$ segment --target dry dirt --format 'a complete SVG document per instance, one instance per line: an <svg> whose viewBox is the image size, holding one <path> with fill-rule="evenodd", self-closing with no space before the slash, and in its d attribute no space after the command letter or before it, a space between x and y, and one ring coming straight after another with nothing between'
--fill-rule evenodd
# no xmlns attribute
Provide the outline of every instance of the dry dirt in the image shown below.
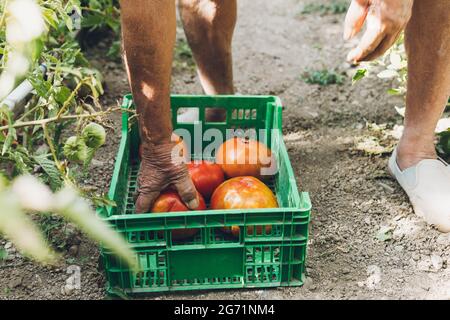
<svg viewBox="0 0 450 320"><path fill-rule="evenodd" d="M387 157L369 156L354 150L354 140L369 133L365 122L386 123L391 126L402 121L393 108L401 102L386 95L389 84L371 77L351 86L352 69L344 61L346 53L353 44L341 41L343 14L298 14L307 1L293 0L239 0L239 18L234 41L234 66L237 92L244 94L271 94L280 96L286 106L284 114L284 127L285 139L298 181L299 189L310 192L313 204L312 221L307 264L308 278L304 287L263 290L243 290L151 295L150 299L450 299L450 236L439 233L415 216L404 193L389 176L386 169ZM74 258L68 252L64 263L59 269L39 267L12 252L9 259L0 265L0 299L104 299L104 277L97 269L98 250L93 243L81 236L80 250ZM120 62L107 62L102 58L105 48L103 43L89 54L105 74L107 93L103 100L106 105L114 105L128 90L126 79ZM110 132L107 144L98 155L90 176L85 182L107 191L119 139L120 119L114 116L116 132ZM307 84L300 77L305 70L323 68L337 71L346 75L344 84L321 87ZM201 93L200 85L194 73L175 71L173 82L173 93ZM69 275L66 268L70 265L81 266L81 288L68 294L60 293ZM388 239L381 238L385 233Z"/></svg>

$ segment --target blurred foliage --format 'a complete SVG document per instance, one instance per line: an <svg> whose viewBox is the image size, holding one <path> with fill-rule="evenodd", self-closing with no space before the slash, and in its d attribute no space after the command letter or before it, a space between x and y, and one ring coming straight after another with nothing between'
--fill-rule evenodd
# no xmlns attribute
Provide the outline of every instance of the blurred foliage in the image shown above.
<svg viewBox="0 0 450 320"><path fill-rule="evenodd" d="M173 66L175 72L188 72L192 73L195 72L196 67L192 52L188 44L186 39L182 38L177 38L176 44L174 50L174 57Z"/></svg>
<svg viewBox="0 0 450 320"><path fill-rule="evenodd" d="M84 127L92 122L103 124L106 115L112 110L103 110L98 99L103 92L101 75L99 71L91 67L80 48L76 35L80 28L97 29L106 27L118 32L120 28L119 11L114 0L93 0L89 1L69 0L64 1L58 0L35 1L25 0L1 0L1 16L5 16L0 27L0 48L1 57L0 64L2 73L14 53L25 56L29 63L25 68L29 71L22 74L16 74L15 85L26 77L34 88L35 94L26 104L23 111L11 110L3 105L0 109L0 169L10 180L19 174L32 173L57 191L66 181L75 186L77 180L89 165L89 161L82 164L67 159L64 154L62 136L68 132L76 136L80 136ZM16 44L11 42L11 37L7 39L8 23L7 5L17 2L37 3L45 24L42 34L25 44L21 44L18 51ZM38 67L43 63L48 70L44 75ZM31 14L24 11L22 17L17 18L24 20ZM102 201L99 195L92 195L93 199ZM90 195L87 190L84 195Z"/></svg>
<svg viewBox="0 0 450 320"><path fill-rule="evenodd" d="M107 27L113 30L116 34L120 34L120 19L119 0L81 0L81 9L84 10L83 18L81 21L81 27L86 29L93 30Z"/></svg>
<svg viewBox="0 0 450 320"><path fill-rule="evenodd" d="M446 130L438 133L438 140L437 149L440 154L446 157L450 157L450 128L449 128Z"/></svg>
<svg viewBox="0 0 450 320"><path fill-rule="evenodd" d="M27 213L38 213L42 215L47 215L51 212L59 215L77 226L93 239L101 243L110 249L132 267L136 269L136 262L132 251L124 239L97 216L92 210L88 202L80 197L75 189L67 185L56 193L52 193L50 188L31 175L24 175L15 179L10 183L5 179L1 177L0 186L0 202L2 206L0 213L0 234L7 236L24 255L46 264L57 264L58 256L48 245L40 230L36 226Z"/></svg>
<svg viewBox="0 0 450 320"><path fill-rule="evenodd" d="M44 263L55 263L57 256L49 247L41 231L29 217L27 213L55 214L71 222L93 239L104 244L130 264L134 263L131 252L125 241L92 211L91 206L114 205L103 195L95 194L79 185L78 181L85 173L95 153L105 141L106 133L102 126L109 112L120 111L120 107L104 110L98 100L103 91L101 74L88 63L77 40L79 29L95 30L101 28L107 28L119 33L120 23L117 1L109 0L0 0L0 102L0 160L0 233L12 241L24 254ZM18 105L13 108L4 99L24 79L28 80L34 90L32 97L24 105ZM66 134L75 137L80 145L85 145L86 155L82 162L72 161L63 151L73 151L61 141ZM44 64L47 70L44 74L38 67ZM44 225L44 232L51 230L52 226Z"/></svg>
<svg viewBox="0 0 450 320"><path fill-rule="evenodd" d="M338 73L334 70L331 70L324 69L320 70L309 70L305 72L302 76L302 78L306 83L311 84L319 84L317 85L325 86L333 84L338 84L338 85L342 84L344 80L344 76L343 75Z"/></svg>
<svg viewBox="0 0 450 320"><path fill-rule="evenodd" d="M317 1L311 2L304 5L300 13L300 14L305 15L307 14L318 13L322 15L331 14L341 14L346 12L349 6L349 1L345 0L332 0L330 1L326 1L325 3L321 3Z"/></svg>
<svg viewBox="0 0 450 320"><path fill-rule="evenodd" d="M81 27L87 39L96 39L96 37L91 35L96 32L110 31L110 37L112 34L113 41L106 55L111 59L116 60L121 60L121 43L120 36L121 30L119 0L85 0L81 2L83 13L83 18L81 21Z"/></svg>

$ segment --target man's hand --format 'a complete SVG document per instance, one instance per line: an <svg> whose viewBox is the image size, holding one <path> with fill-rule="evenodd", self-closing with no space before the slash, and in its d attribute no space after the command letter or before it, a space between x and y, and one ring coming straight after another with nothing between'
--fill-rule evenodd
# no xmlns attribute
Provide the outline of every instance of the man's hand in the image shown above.
<svg viewBox="0 0 450 320"><path fill-rule="evenodd" d="M136 213L145 213L150 212L154 202L159 195L161 191L172 185L176 190L189 209L194 209L198 208L199 204L197 192L187 170L186 164L171 156L174 150L176 155L179 146L174 142L154 145L150 143L142 143L142 154L141 165L138 180L138 195L136 203Z"/></svg>
<svg viewBox="0 0 450 320"><path fill-rule="evenodd" d="M346 40L353 38L356 34L360 32L365 22L367 22L367 29L358 46L348 54L347 60L356 63L363 61L370 61L384 54L395 42L401 33L405 28L412 15L412 9L414 0L353 0L347 13L345 21L344 38Z"/></svg>

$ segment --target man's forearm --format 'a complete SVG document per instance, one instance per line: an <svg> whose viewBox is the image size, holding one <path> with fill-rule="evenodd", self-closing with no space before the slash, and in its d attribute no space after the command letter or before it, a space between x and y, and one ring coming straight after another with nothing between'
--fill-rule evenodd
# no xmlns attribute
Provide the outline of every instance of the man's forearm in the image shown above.
<svg viewBox="0 0 450 320"><path fill-rule="evenodd" d="M122 38L123 36L124 57L133 96L138 111L141 137L144 143L160 144L170 141L172 131L170 105L170 86L173 49L176 33L176 24L175 1L121 0Z"/></svg>

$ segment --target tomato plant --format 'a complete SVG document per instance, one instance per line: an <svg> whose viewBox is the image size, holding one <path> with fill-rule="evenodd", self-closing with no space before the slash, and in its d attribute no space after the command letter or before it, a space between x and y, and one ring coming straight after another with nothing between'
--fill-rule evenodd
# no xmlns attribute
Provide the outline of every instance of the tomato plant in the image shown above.
<svg viewBox="0 0 450 320"><path fill-rule="evenodd" d="M112 203L104 197L81 187L78 181L85 173L94 154L105 141L106 135L103 125L108 114L121 108L103 109L98 99L103 93L101 73L92 67L81 49L77 35L81 29L109 28L114 32L118 32L119 23L117 1L107 0L0 0L0 208L0 233L12 240L23 253L43 262L54 262L55 256L42 238L32 220L27 217L26 212L46 213L52 212L75 224L92 238L105 243L117 254L133 265L132 253L125 242L92 212L91 203L85 202L80 195L91 200L96 205ZM21 82L21 94L31 98L16 100L9 95ZM61 140L66 135L70 136L66 141Z"/></svg>
<svg viewBox="0 0 450 320"><path fill-rule="evenodd" d="M0 82L6 78L11 78L11 65L18 59L24 63L22 72L14 75L13 84L5 90L0 90L0 102L22 80L27 79L35 91L32 97L23 105L8 106L4 104L0 107L0 148L1 172L10 179L22 174L32 173L48 184L56 191L67 183L79 187L77 181L83 176L95 153L102 143L97 146L84 148L83 130L88 132L93 125L102 126L107 114L120 108L103 110L98 98L103 93L101 73L90 66L81 49L77 36L80 30L92 30L106 28L118 33L120 28L118 1L112 0L49 0L43 1L13 0L0 2L0 68L2 75ZM8 31L16 25L27 27L24 17L34 21L28 28L42 29L29 39L8 37ZM99 205L106 201L105 197L80 188L81 192ZM70 147L80 151L79 157L74 157L74 153L69 151ZM74 137L63 141L61 137L68 134ZM46 66L44 73L39 66ZM84 161L70 161L76 158ZM100 143L104 141L104 137L100 137ZM78 147L73 144L76 139ZM7 14L10 18L5 20Z"/></svg>

